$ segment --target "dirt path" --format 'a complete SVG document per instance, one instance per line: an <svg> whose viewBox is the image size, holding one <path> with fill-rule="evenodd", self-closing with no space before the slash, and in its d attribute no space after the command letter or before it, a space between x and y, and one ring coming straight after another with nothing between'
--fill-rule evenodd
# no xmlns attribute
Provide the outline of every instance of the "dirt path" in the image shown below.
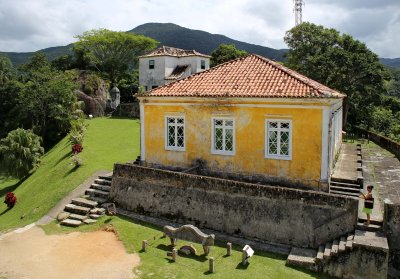
<svg viewBox="0 0 400 279"><path fill-rule="evenodd" d="M123 279L132 278L132 269L139 264L139 258L137 254L127 254L123 245L112 232L101 231L86 233L82 233L76 232L64 235L46 235L41 228L35 226L27 230L19 233L14 232L0 237L0 278L4 277L8 279L32 279L39 278L44 279L48 278L55 279L69 278L80 279Z"/></svg>

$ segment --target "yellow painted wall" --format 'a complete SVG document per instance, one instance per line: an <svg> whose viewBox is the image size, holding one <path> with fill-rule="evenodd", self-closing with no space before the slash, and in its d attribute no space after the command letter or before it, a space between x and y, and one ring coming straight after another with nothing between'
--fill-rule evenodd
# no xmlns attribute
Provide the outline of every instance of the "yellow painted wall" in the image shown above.
<svg viewBox="0 0 400 279"><path fill-rule="evenodd" d="M155 105L154 103L144 103L145 150L145 159L147 163L184 167L191 166L196 159L204 159L210 169L245 174L259 174L276 177L282 177L293 180L299 180L305 184L317 186L320 179L321 166L322 124L322 111L321 104L313 104L307 103L307 108L294 108L260 107L260 105L270 105L277 106L277 103L257 103L257 108L248 103L248 107L240 107L227 103L217 101L213 104L207 103L199 103L193 104L187 103ZM265 119L292 119L292 160L265 159ZM235 155L231 156L225 155L216 155L211 153L211 118L219 116L235 117L235 128L236 146ZM185 115L185 137L186 151L173 151L165 150L165 115ZM300 107L303 104L295 104Z"/></svg>

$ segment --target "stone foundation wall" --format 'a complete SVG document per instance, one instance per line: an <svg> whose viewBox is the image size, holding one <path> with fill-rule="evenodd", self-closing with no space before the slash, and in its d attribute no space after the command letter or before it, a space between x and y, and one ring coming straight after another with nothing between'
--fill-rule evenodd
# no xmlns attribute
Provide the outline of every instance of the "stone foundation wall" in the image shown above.
<svg viewBox="0 0 400 279"><path fill-rule="evenodd" d="M386 233L388 241L390 251L389 262L392 266L400 270L400 204L384 203L384 229Z"/></svg>
<svg viewBox="0 0 400 279"><path fill-rule="evenodd" d="M353 250L344 252L332 257L328 262L318 266L316 271L324 273L337 278L354 278L377 279L386 279L388 270L388 251L379 247L367 247L354 244Z"/></svg>
<svg viewBox="0 0 400 279"><path fill-rule="evenodd" d="M121 103L113 113L113 116L125 117L134 118L139 118L140 116L140 110L138 101L133 103Z"/></svg>
<svg viewBox="0 0 400 279"><path fill-rule="evenodd" d="M348 197L331 195L321 192L308 191L247 183L197 175L176 172L126 164L116 164L114 168L111 193L111 197L121 208L145 215L168 219L180 223L190 223L202 228L207 228L230 234L301 247L317 248L321 244L338 237L348 232L354 231L358 212L358 200Z"/></svg>

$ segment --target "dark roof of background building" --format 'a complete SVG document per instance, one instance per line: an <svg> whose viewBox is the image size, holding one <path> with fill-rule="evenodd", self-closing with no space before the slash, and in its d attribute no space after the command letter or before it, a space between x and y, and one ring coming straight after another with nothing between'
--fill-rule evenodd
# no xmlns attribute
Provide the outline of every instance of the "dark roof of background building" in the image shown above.
<svg viewBox="0 0 400 279"><path fill-rule="evenodd" d="M211 56L203 54L200 53L195 50L185 50L183 49L166 46L162 46L147 54L138 57L144 57L163 56L186 57L189 56L199 56L203 57L210 58Z"/></svg>

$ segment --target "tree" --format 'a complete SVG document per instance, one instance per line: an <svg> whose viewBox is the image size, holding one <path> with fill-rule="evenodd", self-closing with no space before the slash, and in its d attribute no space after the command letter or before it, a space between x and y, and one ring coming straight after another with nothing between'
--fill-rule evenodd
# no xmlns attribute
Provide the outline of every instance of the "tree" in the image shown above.
<svg viewBox="0 0 400 279"><path fill-rule="evenodd" d="M389 77L383 66L379 61L378 56L367 48L365 44L353 39L350 35L340 33L334 29L329 29L310 23L305 22L287 31L284 39L289 48L285 64L289 67L301 73L334 89L347 94L347 99L344 105L344 124L346 124L348 115L350 124L355 125L365 120L361 110L365 109L370 103L379 104L380 99L379 95L385 92L384 81Z"/></svg>
<svg viewBox="0 0 400 279"><path fill-rule="evenodd" d="M20 115L18 109L18 97L23 87L23 85L15 79L12 79L0 87L0 139L6 136L8 132L15 129L19 127L23 124L19 117Z"/></svg>
<svg viewBox="0 0 400 279"><path fill-rule="evenodd" d="M395 124L395 119L393 115L391 110L383 107L376 107L372 112L372 126L376 131L381 132L386 136L389 136L390 133L393 125Z"/></svg>
<svg viewBox="0 0 400 279"><path fill-rule="evenodd" d="M40 137L36 135L30 130L16 129L9 133L6 138L0 140L0 172L4 175L22 179L27 176L31 171L36 169L40 164L40 157L44 154L44 150L40 144Z"/></svg>
<svg viewBox="0 0 400 279"><path fill-rule="evenodd" d="M13 66L9 58L5 56L0 56L0 86L3 86L14 77L15 73Z"/></svg>
<svg viewBox="0 0 400 279"><path fill-rule="evenodd" d="M211 66L213 67L222 63L227 62L234 59L248 55L246 51L237 49L234 44L220 44L211 54Z"/></svg>
<svg viewBox="0 0 400 279"><path fill-rule="evenodd" d="M387 67L387 68L391 75L392 79L387 83L388 93L390 96L394 96L398 98L400 98L400 68L395 68Z"/></svg>
<svg viewBox="0 0 400 279"><path fill-rule="evenodd" d="M75 104L77 100L74 90L78 87L73 81L73 76L67 73L56 71L51 68L47 60L41 54L37 54L26 64L20 68L24 70L23 75L25 82L22 89L19 93L18 100L18 111L21 118L31 123L27 127L32 129L36 133L42 137L47 146L52 142L57 140L68 132L70 124L69 124L75 110Z"/></svg>
<svg viewBox="0 0 400 279"><path fill-rule="evenodd" d="M100 29L98 30L92 30L85 32L81 35L76 37L79 41L74 44L73 50L78 58L79 55L81 61L89 60L91 65L106 76L113 84L117 83L121 75L125 73L129 68L136 61L138 56L157 47L158 42L153 39L144 36L131 33L119 32L112 31L105 29Z"/></svg>

